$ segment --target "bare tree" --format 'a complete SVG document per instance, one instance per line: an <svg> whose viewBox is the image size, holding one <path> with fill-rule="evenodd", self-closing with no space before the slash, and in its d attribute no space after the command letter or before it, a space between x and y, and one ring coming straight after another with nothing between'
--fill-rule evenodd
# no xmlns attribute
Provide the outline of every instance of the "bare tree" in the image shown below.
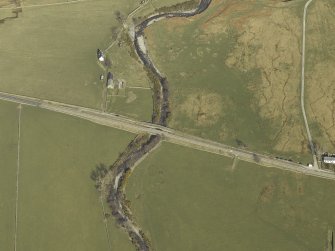
<svg viewBox="0 0 335 251"><path fill-rule="evenodd" d="M124 14L123 14L119 11L115 11L114 13L117 21L120 23L123 23L125 21L125 17Z"/></svg>

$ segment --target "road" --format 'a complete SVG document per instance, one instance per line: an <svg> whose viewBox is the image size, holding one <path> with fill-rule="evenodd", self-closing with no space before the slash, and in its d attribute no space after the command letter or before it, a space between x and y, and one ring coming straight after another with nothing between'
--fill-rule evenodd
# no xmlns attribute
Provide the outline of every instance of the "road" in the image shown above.
<svg viewBox="0 0 335 251"><path fill-rule="evenodd" d="M266 155L233 147L220 143L194 136L169 128L151 123L138 121L122 116L114 114L105 113L101 111L83 107L29 97L16 95L0 92L0 100L3 100L44 109L69 115L90 121L99 124L138 134L139 133L147 133L157 135L161 135L164 141L165 141L199 150L230 157L236 157L241 160L265 166L278 168L284 170L291 171L321 178L335 180L335 173L319 169L311 168L292 162L275 158L271 156Z"/></svg>
<svg viewBox="0 0 335 251"><path fill-rule="evenodd" d="M310 131L306 114L304 101L305 97L304 98L305 88L305 59L306 39L306 23L307 11L308 7L312 2L314 0L310 0L304 5L303 24L302 45L302 59L301 68L302 66L301 75L301 107L303 115L305 127L306 129L309 143L313 157L313 167L317 169L319 169L317 159L315 147L312 138Z"/></svg>

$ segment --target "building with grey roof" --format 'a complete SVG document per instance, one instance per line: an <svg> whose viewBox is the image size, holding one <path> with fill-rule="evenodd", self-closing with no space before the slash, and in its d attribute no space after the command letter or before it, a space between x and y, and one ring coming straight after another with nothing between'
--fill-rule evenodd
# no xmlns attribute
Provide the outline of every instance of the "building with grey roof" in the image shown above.
<svg viewBox="0 0 335 251"><path fill-rule="evenodd" d="M106 84L107 88L112 89L114 89L114 87L113 74L110 72L108 72L107 76L107 80Z"/></svg>

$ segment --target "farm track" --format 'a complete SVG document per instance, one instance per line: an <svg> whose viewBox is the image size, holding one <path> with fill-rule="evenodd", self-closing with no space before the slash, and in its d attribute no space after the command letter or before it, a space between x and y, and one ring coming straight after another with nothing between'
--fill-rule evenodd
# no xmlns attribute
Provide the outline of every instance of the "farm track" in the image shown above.
<svg viewBox="0 0 335 251"><path fill-rule="evenodd" d="M309 5L314 1L312 0L308 0L305 5L304 7L303 20L303 24L302 37L303 35L302 42L302 57L301 68L302 66L301 73L301 107L303 115L304 122L308 138L309 144L313 157L313 166L315 169L319 169L318 165L317 156L313 140L311 134L309 126L305 109L305 104L304 102L305 98L304 93L305 95L305 61L306 41L306 24L307 12Z"/></svg>

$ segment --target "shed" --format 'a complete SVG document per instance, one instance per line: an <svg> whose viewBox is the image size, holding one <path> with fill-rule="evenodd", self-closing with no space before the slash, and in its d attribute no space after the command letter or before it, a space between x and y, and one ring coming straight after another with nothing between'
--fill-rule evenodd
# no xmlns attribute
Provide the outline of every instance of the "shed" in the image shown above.
<svg viewBox="0 0 335 251"><path fill-rule="evenodd" d="M323 157L323 162L329 164L335 164L335 156L327 156Z"/></svg>
<svg viewBox="0 0 335 251"><path fill-rule="evenodd" d="M114 89L113 74L110 72L108 72L107 76L107 80L106 84L107 88L109 88Z"/></svg>
<svg viewBox="0 0 335 251"><path fill-rule="evenodd" d="M101 62L105 61L105 57L103 53L100 49L97 49L97 57L100 62Z"/></svg>

